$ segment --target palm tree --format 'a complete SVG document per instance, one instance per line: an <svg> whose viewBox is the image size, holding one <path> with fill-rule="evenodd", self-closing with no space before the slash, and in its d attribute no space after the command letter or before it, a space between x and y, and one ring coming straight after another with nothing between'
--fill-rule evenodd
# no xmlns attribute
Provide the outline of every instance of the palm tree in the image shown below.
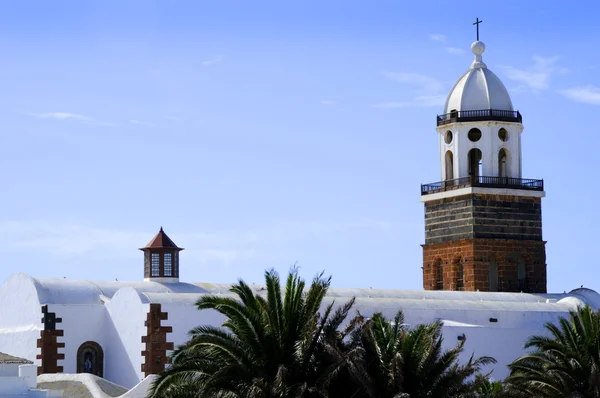
<svg viewBox="0 0 600 398"><path fill-rule="evenodd" d="M552 323L546 323L545 327L548 332L548 336L532 336L525 342L525 347L534 349L522 356L509 365L510 375L506 380L514 397L519 392L524 396L549 397L600 397L600 312L596 312L590 306L582 306L575 311L571 311L568 318L561 317L556 325Z"/></svg>
<svg viewBox="0 0 600 398"><path fill-rule="evenodd" d="M460 365L458 360L465 343L464 337L456 347L445 351L442 350L442 322L437 322L417 326L413 330L405 326L402 312L398 311L392 322L379 313L374 314L355 335L361 342L364 352L365 367L371 382L370 396L379 398L412 397L457 397L474 393L481 379L476 377L479 373L482 366L496 362L493 358L485 357L475 359L472 355L466 364Z"/></svg>
<svg viewBox="0 0 600 398"><path fill-rule="evenodd" d="M306 293L303 281L294 269L288 275L283 298L279 278L275 270L267 271L265 275L266 283L263 294L256 293L241 280L230 289L234 296L202 296L196 303L198 310L214 310L226 317L221 328L210 326L198 326L190 332L191 340L175 350L171 358L171 366L157 378L152 387L150 397L220 397L224 398L327 397L331 389L335 389L341 375L360 374L360 349L352 345L347 336L357 322L350 322L345 329L339 330L354 302L350 301L334 310L334 301L325 307L322 316L319 312L330 283L330 278L323 278L322 274L315 277Z"/></svg>

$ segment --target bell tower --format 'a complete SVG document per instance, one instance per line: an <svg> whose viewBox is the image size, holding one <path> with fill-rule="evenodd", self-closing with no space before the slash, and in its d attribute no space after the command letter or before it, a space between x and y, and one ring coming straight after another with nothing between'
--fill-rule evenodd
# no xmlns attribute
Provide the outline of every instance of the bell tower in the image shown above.
<svg viewBox="0 0 600 398"><path fill-rule="evenodd" d="M175 283L179 282L179 252L185 249L177 247L175 243L168 237L162 227L158 233L145 247L140 249L144 254L144 281L150 281L162 283Z"/></svg>
<svg viewBox="0 0 600 398"><path fill-rule="evenodd" d="M440 155L440 182L421 185L421 200L425 206L425 242L423 246L423 285L425 290L445 290L523 292L546 292L546 268L545 243L542 238L541 199L545 196L543 180L523 178L521 151L522 115L514 109L508 92L498 77L488 69L482 58L486 45L478 40L470 46L475 58L469 69L459 78L448 95L442 115L438 115L436 120Z"/></svg>

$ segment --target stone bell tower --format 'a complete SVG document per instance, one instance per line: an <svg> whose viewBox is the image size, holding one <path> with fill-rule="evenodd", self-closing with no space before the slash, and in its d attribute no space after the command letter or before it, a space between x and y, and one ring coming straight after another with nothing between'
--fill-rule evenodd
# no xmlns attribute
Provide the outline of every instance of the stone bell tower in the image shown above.
<svg viewBox="0 0 600 398"><path fill-rule="evenodd" d="M500 80L482 61L485 44L478 40L470 46L475 58L469 69L460 77L450 92L445 103L444 114L437 116L441 173L441 182L421 185L421 200L425 206L425 243L423 247L423 285L425 290L445 290L523 292L546 293L546 267L545 244L542 238L541 199L545 196L543 180L522 178L521 135L523 129L521 113L514 110L509 94Z"/></svg>

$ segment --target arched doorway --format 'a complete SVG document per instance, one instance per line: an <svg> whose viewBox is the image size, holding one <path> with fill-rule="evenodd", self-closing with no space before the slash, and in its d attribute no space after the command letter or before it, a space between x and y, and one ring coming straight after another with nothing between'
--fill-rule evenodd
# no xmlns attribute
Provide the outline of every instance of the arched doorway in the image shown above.
<svg viewBox="0 0 600 398"><path fill-rule="evenodd" d="M87 341L80 346L77 353L77 373L90 373L103 378L103 351L101 347L98 343L91 341Z"/></svg>
<svg viewBox="0 0 600 398"><path fill-rule="evenodd" d="M482 175L482 154L481 150L477 148L474 148L469 151L468 156L469 170L469 175L476 183Z"/></svg>

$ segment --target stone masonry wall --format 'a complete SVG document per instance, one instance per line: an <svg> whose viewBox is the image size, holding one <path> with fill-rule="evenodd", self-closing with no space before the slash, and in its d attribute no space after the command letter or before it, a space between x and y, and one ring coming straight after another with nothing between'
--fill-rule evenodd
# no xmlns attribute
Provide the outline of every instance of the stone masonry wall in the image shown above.
<svg viewBox="0 0 600 398"><path fill-rule="evenodd" d="M480 238L429 244L423 245L423 286L425 290L456 290L460 276L460 264L463 270L462 284L465 291L490 291L489 278L490 264L496 264L497 270L497 291L512 292L524 291L540 293L546 293L546 267L545 242L529 240L489 239ZM526 280L521 282L518 279L518 269L520 261L524 265ZM439 283L439 267L442 268L443 281Z"/></svg>
<svg viewBox="0 0 600 398"><path fill-rule="evenodd" d="M542 241L542 227L541 198L510 195L476 194L468 194L455 197L441 199L425 203L425 216L426 244L437 243L458 240L481 238L527 240Z"/></svg>

